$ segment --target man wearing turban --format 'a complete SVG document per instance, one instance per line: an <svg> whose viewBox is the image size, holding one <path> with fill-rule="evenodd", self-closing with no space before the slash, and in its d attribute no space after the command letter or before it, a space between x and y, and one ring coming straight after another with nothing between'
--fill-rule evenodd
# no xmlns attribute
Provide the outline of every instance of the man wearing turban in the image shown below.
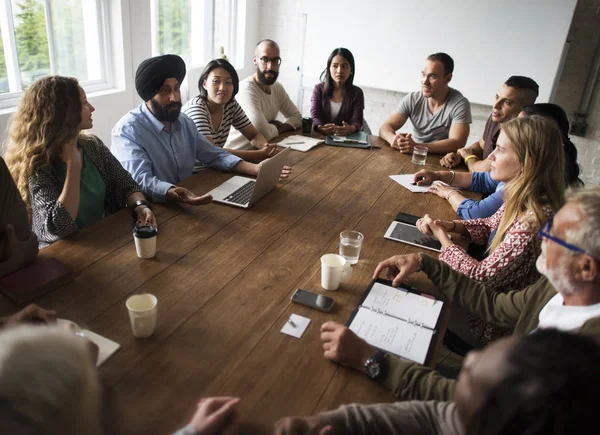
<svg viewBox="0 0 600 435"><path fill-rule="evenodd" d="M224 171L231 171L256 176L261 165L247 162L223 149L214 146L199 132L191 119L180 115L182 105L181 101L180 86L186 74L186 67L182 58L176 55L169 54L151 58L144 61L138 67L135 78L136 91L144 102L121 118L112 131L112 144L111 151L142 188L143 192L155 202L183 202L194 205L206 204L212 200L210 195L198 196L184 188L175 186L176 183L192 175L194 164L196 160L208 167ZM287 177L290 171L290 167L284 167L281 177Z"/></svg>

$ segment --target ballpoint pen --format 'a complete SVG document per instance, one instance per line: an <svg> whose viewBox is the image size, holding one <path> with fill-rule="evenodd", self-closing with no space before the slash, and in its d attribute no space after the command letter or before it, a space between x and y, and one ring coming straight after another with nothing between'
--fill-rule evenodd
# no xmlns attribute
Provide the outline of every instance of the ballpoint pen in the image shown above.
<svg viewBox="0 0 600 435"><path fill-rule="evenodd" d="M285 145L301 144L302 144L306 143L301 141L300 141L298 142L287 142L283 144Z"/></svg>

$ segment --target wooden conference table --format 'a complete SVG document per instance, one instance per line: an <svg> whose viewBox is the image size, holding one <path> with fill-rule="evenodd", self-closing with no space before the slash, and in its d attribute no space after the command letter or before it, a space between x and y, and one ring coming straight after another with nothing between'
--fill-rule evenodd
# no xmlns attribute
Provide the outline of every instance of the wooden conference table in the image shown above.
<svg viewBox="0 0 600 435"><path fill-rule="evenodd" d="M431 194L413 194L390 179L389 174L412 173L422 168L410 162L410 155L399 154L379 138L372 139L383 148L366 150L321 145L306 153L291 151L292 176L248 211L216 203L204 206L156 205L154 209L159 223L158 250L155 259L141 260L135 254L129 211L124 210L66 240L62 240L43 250L40 255L56 257L74 270L74 281L34 301L38 304L120 344L122 348L99 368L103 380L115 391L120 411L116 424L134 434L167 434L187 424L200 397L228 394L241 397L240 420L250 433L268 433L277 419L289 415L308 415L352 402L376 402L393 400L391 393L359 373L323 359L319 328L327 319L345 323L369 283L378 262L394 254L415 252L419 249L382 238L397 212L451 218L455 216L446 201ZM320 286L320 256L338 250L340 231L355 228L366 236L363 248L350 280L335 292L325 292ZM157 296L159 318L154 337L146 339L133 338L124 301L132 294L149 292ZM290 303L290 298L296 287L327 294L337 300L333 311L328 314ZM207 169L180 184L198 193L209 191L232 175ZM312 319L301 340L279 333L292 312ZM439 170L439 155L428 156L428 167ZM2 311L16 310L3 298Z"/></svg>

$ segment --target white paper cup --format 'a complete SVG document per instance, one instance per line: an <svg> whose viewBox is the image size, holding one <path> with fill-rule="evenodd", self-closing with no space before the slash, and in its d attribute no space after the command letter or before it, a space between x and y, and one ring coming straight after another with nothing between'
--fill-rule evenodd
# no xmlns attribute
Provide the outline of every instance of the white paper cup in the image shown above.
<svg viewBox="0 0 600 435"><path fill-rule="evenodd" d="M337 254L326 254L321 257L321 284L324 290L337 290L342 280L347 260L345 258Z"/></svg>
<svg viewBox="0 0 600 435"><path fill-rule="evenodd" d="M147 259L154 257L156 253L157 231L156 227L148 226L140 226L134 228L133 232L136 250L136 252L139 258Z"/></svg>
<svg viewBox="0 0 600 435"><path fill-rule="evenodd" d="M129 297L126 302L126 306L128 310L132 331L134 336L140 338L147 338L153 334L157 323L157 298L151 294L140 294Z"/></svg>

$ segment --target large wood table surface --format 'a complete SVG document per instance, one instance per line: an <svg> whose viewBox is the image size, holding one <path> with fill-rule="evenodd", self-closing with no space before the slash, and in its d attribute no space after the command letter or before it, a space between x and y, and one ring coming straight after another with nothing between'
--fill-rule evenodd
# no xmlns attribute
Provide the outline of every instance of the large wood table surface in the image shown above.
<svg viewBox="0 0 600 435"><path fill-rule="evenodd" d="M320 325L329 319L345 323L367 285L378 262L392 255L418 251L414 247L382 238L398 211L419 215L426 213L445 219L455 216L446 201L431 194L412 194L387 176L392 174L413 173L422 167L410 163L410 157L393 150L379 138L373 138L383 148L366 150L321 145L306 153L291 151L293 174L249 211L216 203L204 206L156 205L154 209L159 223L158 250L155 259L144 260L137 258L131 233L132 221L126 209L68 239L56 243L42 251L41 255L56 257L74 270L74 281L36 300L37 304L121 344L121 349L99 368L103 381L115 391L119 404L118 424L134 434L169 434L189 421L199 397L217 395L241 396L240 420L249 432L269 432L277 419L287 415L307 415L351 402L376 402L393 400L391 393L361 374L323 359L319 335ZM360 256L350 280L336 292L325 292L320 286L320 255L337 251L341 230L356 229L366 236ZM158 323L154 336L145 340L132 337L125 301L130 294L150 292L158 297ZM335 309L328 314L290 303L290 298L297 287L335 297ZM198 193L209 191L233 175L207 170L180 183ZM292 312L312 319L301 340L279 333ZM439 156L430 155L426 167L439 170ZM1 312L16 310L3 298L0 304Z"/></svg>

